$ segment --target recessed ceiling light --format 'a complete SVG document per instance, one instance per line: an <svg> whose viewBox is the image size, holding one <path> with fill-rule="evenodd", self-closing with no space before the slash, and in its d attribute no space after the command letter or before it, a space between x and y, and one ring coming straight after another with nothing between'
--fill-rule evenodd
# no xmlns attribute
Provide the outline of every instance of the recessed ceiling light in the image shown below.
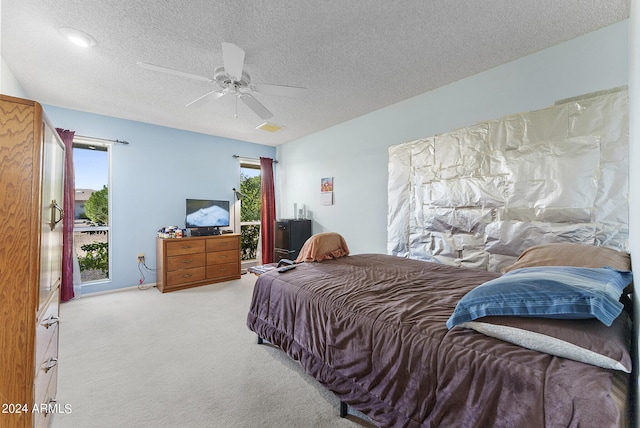
<svg viewBox="0 0 640 428"><path fill-rule="evenodd" d="M258 129L270 132L276 132L282 129L284 127L282 126L267 122L264 122L256 127L256 129Z"/></svg>
<svg viewBox="0 0 640 428"><path fill-rule="evenodd" d="M96 45L96 40L88 34L83 32L82 31L67 27L63 27L59 29L59 33L66 37L70 41L75 44L82 47L90 47Z"/></svg>

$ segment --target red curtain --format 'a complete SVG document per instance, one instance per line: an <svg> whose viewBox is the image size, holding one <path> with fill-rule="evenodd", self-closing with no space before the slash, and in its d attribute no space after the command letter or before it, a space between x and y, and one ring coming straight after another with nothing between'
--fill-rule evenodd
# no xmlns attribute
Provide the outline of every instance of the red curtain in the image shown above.
<svg viewBox="0 0 640 428"><path fill-rule="evenodd" d="M275 198L273 168L273 159L260 157L261 175L261 242L262 264L272 263L274 259L274 248L275 216Z"/></svg>
<svg viewBox="0 0 640 428"><path fill-rule="evenodd" d="M66 301L70 300L74 297L73 278L73 264L74 251L73 247L74 243L73 235L74 219L75 188L74 177L73 152L73 142L75 131L72 131L56 128L66 147L64 176L63 235L62 270L61 289L61 301Z"/></svg>

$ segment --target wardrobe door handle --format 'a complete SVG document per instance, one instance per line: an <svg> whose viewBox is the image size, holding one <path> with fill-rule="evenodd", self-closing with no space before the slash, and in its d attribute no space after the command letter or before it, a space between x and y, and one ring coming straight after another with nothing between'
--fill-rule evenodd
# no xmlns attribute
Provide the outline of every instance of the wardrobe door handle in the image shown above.
<svg viewBox="0 0 640 428"><path fill-rule="evenodd" d="M51 218L49 223L50 229L51 230L53 231L58 223L63 220L64 213L63 209L57 204L56 200L52 200L50 207L51 209ZM56 213L60 214L58 220L56 220Z"/></svg>

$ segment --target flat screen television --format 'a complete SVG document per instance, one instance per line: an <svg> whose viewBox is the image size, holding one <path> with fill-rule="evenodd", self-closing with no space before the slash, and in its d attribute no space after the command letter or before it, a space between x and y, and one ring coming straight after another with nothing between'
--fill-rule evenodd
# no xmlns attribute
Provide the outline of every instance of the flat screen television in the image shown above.
<svg viewBox="0 0 640 428"><path fill-rule="evenodd" d="M186 217L185 224L186 228L209 228L228 227L230 224L230 201L220 200L186 199Z"/></svg>

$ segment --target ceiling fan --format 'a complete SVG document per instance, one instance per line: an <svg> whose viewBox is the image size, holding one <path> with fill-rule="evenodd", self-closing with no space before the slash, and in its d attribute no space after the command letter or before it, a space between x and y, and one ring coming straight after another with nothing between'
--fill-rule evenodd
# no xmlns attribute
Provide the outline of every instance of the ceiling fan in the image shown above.
<svg viewBox="0 0 640 428"><path fill-rule="evenodd" d="M219 87L190 102L185 106L189 106L209 96L216 99L228 95L236 96L236 118L237 116L237 103L238 99L265 121L274 115L259 101L251 94L256 93L293 97L298 96L305 92L306 88L291 86L252 83L249 74L243 70L245 54L243 49L232 43L222 42L223 65L214 69L213 79L206 77L143 62L137 62L137 65L143 68L215 84Z"/></svg>

